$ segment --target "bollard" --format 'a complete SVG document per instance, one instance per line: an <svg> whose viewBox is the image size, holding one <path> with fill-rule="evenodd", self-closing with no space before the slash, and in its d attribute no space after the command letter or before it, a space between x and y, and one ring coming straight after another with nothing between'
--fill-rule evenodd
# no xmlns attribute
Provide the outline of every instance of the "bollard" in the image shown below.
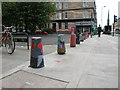
<svg viewBox="0 0 120 90"><path fill-rule="evenodd" d="M78 32L76 35L76 44L80 44L80 34Z"/></svg>
<svg viewBox="0 0 120 90"><path fill-rule="evenodd" d="M76 47L76 35L75 34L71 34L70 43L70 47Z"/></svg>
<svg viewBox="0 0 120 90"><path fill-rule="evenodd" d="M87 32L85 32L85 41L87 38Z"/></svg>
<svg viewBox="0 0 120 90"><path fill-rule="evenodd" d="M86 35L84 31L83 36L83 40L86 40Z"/></svg>
<svg viewBox="0 0 120 90"><path fill-rule="evenodd" d="M86 31L86 38L87 40L88 33Z"/></svg>
<svg viewBox="0 0 120 90"><path fill-rule="evenodd" d="M84 41L83 37L83 33L81 33L80 36L80 41L83 42Z"/></svg>
<svg viewBox="0 0 120 90"><path fill-rule="evenodd" d="M75 28L73 27L72 26L71 31L72 33L70 39L70 47L76 47L76 34L74 34Z"/></svg>
<svg viewBox="0 0 120 90"><path fill-rule="evenodd" d="M92 31L90 34L90 35L92 39L93 34Z"/></svg>
<svg viewBox="0 0 120 90"><path fill-rule="evenodd" d="M80 30L78 29L76 33L76 44L80 44Z"/></svg>
<svg viewBox="0 0 120 90"><path fill-rule="evenodd" d="M90 36L90 32L88 32L88 39Z"/></svg>
<svg viewBox="0 0 120 90"><path fill-rule="evenodd" d="M89 33L87 31L87 38L89 38Z"/></svg>
<svg viewBox="0 0 120 90"><path fill-rule="evenodd" d="M42 38L40 37L32 37L31 51L31 56L30 63L30 67L35 68L39 68L44 67L44 63L43 54L42 42Z"/></svg>
<svg viewBox="0 0 120 90"><path fill-rule="evenodd" d="M66 50L65 49L65 43L64 38L64 34L59 34L58 37L58 46L57 50L58 54L65 54Z"/></svg>
<svg viewBox="0 0 120 90"><path fill-rule="evenodd" d="M83 40L85 40L85 33L83 33Z"/></svg>

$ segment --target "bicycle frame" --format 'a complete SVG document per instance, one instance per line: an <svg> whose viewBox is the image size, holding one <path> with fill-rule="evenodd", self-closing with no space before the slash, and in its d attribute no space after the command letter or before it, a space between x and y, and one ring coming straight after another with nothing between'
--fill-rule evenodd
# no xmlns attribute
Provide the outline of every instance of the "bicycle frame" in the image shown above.
<svg viewBox="0 0 120 90"><path fill-rule="evenodd" d="M15 49L15 45L14 38L13 39L12 34L8 31L9 27L8 29L4 27L5 31L3 32L2 33L2 37L0 37L0 41L2 42L0 46L5 46L9 54L12 54L13 53Z"/></svg>
<svg viewBox="0 0 120 90"><path fill-rule="evenodd" d="M2 46L4 43L6 47L7 42L8 44L9 37L11 33L8 32L8 30L4 31L6 32L2 32L2 36L1 38Z"/></svg>

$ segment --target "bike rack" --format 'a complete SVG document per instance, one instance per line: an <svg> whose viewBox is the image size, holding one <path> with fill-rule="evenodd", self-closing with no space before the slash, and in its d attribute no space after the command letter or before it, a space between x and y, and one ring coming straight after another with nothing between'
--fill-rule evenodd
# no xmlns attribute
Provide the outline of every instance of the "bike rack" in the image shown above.
<svg viewBox="0 0 120 90"><path fill-rule="evenodd" d="M29 35L27 33L23 33L19 32L21 33L12 33L13 37L14 37L14 41L17 42L26 42L27 44L27 48L29 51ZM26 37L23 37L24 36Z"/></svg>

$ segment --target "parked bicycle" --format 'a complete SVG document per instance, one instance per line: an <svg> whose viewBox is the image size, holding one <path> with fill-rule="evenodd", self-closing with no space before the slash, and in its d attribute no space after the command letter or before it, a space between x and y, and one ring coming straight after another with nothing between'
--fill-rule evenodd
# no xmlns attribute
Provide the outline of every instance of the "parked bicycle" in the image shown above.
<svg viewBox="0 0 120 90"><path fill-rule="evenodd" d="M14 27L5 27L4 25L1 27L5 28L3 30L5 31L1 32L2 35L0 37L0 43L1 41L0 47L5 46L7 50L8 54L12 54L13 53L15 49L15 45L14 38L11 33L10 30L14 29L12 28Z"/></svg>

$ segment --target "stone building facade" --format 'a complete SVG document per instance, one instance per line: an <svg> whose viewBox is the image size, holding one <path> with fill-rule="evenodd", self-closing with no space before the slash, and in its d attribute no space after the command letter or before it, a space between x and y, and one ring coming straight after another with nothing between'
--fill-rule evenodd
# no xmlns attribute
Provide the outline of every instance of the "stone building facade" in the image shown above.
<svg viewBox="0 0 120 90"><path fill-rule="evenodd" d="M118 27L120 30L120 17L118 20Z"/></svg>
<svg viewBox="0 0 120 90"><path fill-rule="evenodd" d="M118 18L116 23L115 21L115 23L114 26L115 24L114 28L115 30L118 29L120 30L120 0L118 3Z"/></svg>
<svg viewBox="0 0 120 90"><path fill-rule="evenodd" d="M96 10L96 6L95 2L56 2L56 9L57 7L56 15L53 16L52 19L53 22L52 23L51 28L58 33L70 33L71 31L71 27L75 27L77 31L79 28L81 32L82 32L86 30L89 31L93 29L91 28L95 28L97 24L97 17Z"/></svg>
<svg viewBox="0 0 120 90"><path fill-rule="evenodd" d="M118 29L120 30L120 19L119 17L116 23L115 21L115 29L114 27L115 30Z"/></svg>

